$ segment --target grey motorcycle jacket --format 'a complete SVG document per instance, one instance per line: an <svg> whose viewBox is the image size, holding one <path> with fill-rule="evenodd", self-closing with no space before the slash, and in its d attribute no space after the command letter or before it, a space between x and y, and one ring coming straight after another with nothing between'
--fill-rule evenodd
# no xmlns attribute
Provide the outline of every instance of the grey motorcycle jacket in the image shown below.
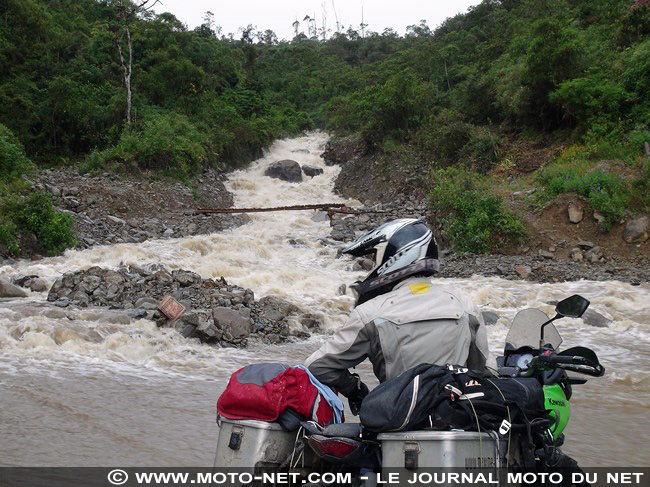
<svg viewBox="0 0 650 487"><path fill-rule="evenodd" d="M488 355L487 331L482 316L475 304L467 297L440 285L430 278L410 278L397 284L392 290L358 306L352 311L346 325L337 331L333 337L307 359L306 365L318 380L339 390L346 397L356 388L357 380L348 369L357 365L367 358L372 362L374 372L381 383L421 363L463 365L473 369L484 370Z"/></svg>

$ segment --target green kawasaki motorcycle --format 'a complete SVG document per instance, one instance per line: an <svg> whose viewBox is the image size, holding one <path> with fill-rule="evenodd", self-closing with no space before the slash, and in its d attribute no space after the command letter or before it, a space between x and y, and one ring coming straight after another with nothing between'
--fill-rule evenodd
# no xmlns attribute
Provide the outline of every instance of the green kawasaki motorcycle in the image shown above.
<svg viewBox="0 0 650 487"><path fill-rule="evenodd" d="M535 377L543 386L546 410L550 410L554 423L540 440L536 454L536 461L568 468L576 467L573 461L561 453L558 447L562 445L564 438L563 434L571 415L570 401L572 394L572 386L587 383L586 378L569 375L570 372L597 377L603 376L605 370L598 360L596 353L588 348L579 346L560 351L562 339L553 322L564 317L578 318L582 316L590 304L588 300L578 295L574 295L559 302L556 306L556 314L552 319L542 311L534 308L522 310L515 316L505 341L504 355L497 358L498 372L500 376L513 377Z"/></svg>

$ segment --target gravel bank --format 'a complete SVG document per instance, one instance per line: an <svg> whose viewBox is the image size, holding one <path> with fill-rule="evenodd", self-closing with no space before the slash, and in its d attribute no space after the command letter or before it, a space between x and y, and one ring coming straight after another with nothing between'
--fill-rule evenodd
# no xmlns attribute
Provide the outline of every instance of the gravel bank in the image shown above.
<svg viewBox="0 0 650 487"><path fill-rule="evenodd" d="M248 217L244 215L194 215L195 207L232 207L234 198L222 183L227 177L224 173L210 169L194 180L189 186L175 181L156 178L152 175L142 174L135 178L121 177L107 173L98 176L82 175L72 168L41 171L34 179L35 189L47 191L52 197L56 207L72 216L79 248L87 248L98 245L142 242L149 239L186 237L201 234L207 234L238 226L248 221Z"/></svg>

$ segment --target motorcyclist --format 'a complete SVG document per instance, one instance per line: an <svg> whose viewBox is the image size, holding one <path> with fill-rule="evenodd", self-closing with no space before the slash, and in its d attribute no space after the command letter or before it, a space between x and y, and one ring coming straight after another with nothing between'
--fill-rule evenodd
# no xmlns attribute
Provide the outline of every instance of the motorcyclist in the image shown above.
<svg viewBox="0 0 650 487"><path fill-rule="evenodd" d="M423 220L409 218L389 221L363 236L346 248L343 252L356 257L373 254L375 267L366 278L352 286L358 299L346 325L337 331L333 337L307 359L306 365L318 380L337 389L348 399L352 413L357 415L363 399L368 393L368 387L355 375L348 370L369 357L378 380L384 382L421 363L462 365L474 369L484 369L488 355L487 334L481 313L469 297L443 286L432 278L439 270L438 250L434 236Z"/></svg>

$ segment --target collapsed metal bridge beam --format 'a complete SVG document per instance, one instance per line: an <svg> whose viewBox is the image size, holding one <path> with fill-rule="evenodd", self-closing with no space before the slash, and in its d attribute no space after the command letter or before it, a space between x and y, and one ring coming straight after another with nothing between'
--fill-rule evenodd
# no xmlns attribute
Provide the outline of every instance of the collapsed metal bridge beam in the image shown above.
<svg viewBox="0 0 650 487"><path fill-rule="evenodd" d="M276 207L260 208L197 208L194 213L199 214L222 213L242 213L263 212L284 211L307 210L319 210L326 211L330 209L342 209L346 208L346 204L337 203L329 204L323 203L325 204L319 204L297 205Z"/></svg>
<svg viewBox="0 0 650 487"><path fill-rule="evenodd" d="M334 214L340 213L343 214L358 214L385 213L385 211L377 210L359 210L349 209L345 204L339 203L324 203L322 204L316 204L296 205L276 207L258 208L195 208L195 214L228 214L247 213L264 212L287 211L315 210L326 211L331 219Z"/></svg>

